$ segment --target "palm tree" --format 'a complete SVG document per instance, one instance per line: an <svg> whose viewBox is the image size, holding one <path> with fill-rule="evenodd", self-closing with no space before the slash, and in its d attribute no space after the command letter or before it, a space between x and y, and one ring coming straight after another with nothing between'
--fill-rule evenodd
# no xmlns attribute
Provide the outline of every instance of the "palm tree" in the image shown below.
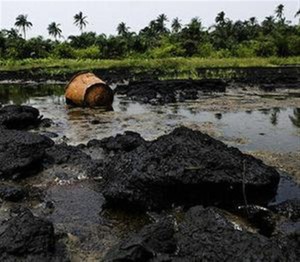
<svg viewBox="0 0 300 262"><path fill-rule="evenodd" d="M161 14L157 17L156 22L157 29L159 33L163 33L167 32L167 30L165 26L165 22L169 21L168 20L167 16L165 14Z"/></svg>
<svg viewBox="0 0 300 262"><path fill-rule="evenodd" d="M250 21L250 25L253 26L257 24L257 20L256 17L252 17L248 20Z"/></svg>
<svg viewBox="0 0 300 262"><path fill-rule="evenodd" d="M175 18L174 18L171 25L172 29L172 30L174 33L178 33L182 26L178 17L177 17Z"/></svg>
<svg viewBox="0 0 300 262"><path fill-rule="evenodd" d="M32 23L31 22L27 20L28 15L24 15L23 14L19 15L16 19L15 26L19 28L19 30L22 29L24 37L25 40L26 38L26 29L32 27Z"/></svg>
<svg viewBox="0 0 300 262"><path fill-rule="evenodd" d="M272 32L275 26L275 20L273 16L269 16L267 17L266 17L264 21L262 23L262 27L265 34L268 34Z"/></svg>
<svg viewBox="0 0 300 262"><path fill-rule="evenodd" d="M295 18L299 16L300 17L300 8L295 14L294 18L295 16ZM300 23L300 18L299 19L299 25Z"/></svg>
<svg viewBox="0 0 300 262"><path fill-rule="evenodd" d="M12 28L9 30L5 29L4 32L5 35L9 38L19 38L20 36L17 30L13 28Z"/></svg>
<svg viewBox="0 0 300 262"><path fill-rule="evenodd" d="M129 32L130 27L127 27L125 23L123 22L122 22L118 25L117 29L118 35L120 35L124 37L125 35L126 37Z"/></svg>
<svg viewBox="0 0 300 262"><path fill-rule="evenodd" d="M85 28L88 23L87 20L87 16L83 16L83 13L80 11L79 13L74 15L74 24L79 27L79 28L82 33L84 26Z"/></svg>
<svg viewBox="0 0 300 262"><path fill-rule="evenodd" d="M186 27L182 29L182 34L184 38L195 42L200 41L200 40L202 36L202 31L203 29L201 21L198 17L195 17L191 19L190 23L186 25Z"/></svg>
<svg viewBox="0 0 300 262"><path fill-rule="evenodd" d="M280 22L284 21L283 15L284 5L281 4L277 6L275 10L276 17L280 20L278 21L282 21Z"/></svg>
<svg viewBox="0 0 300 262"><path fill-rule="evenodd" d="M59 28L60 26L61 25L54 22L53 22L50 24L49 25L47 29L50 36L53 35L56 41L58 36L59 38L62 37L61 32L62 34L62 30Z"/></svg>
<svg viewBox="0 0 300 262"><path fill-rule="evenodd" d="M191 35L195 35L196 36L200 35L203 28L202 29L202 24L200 19L197 17L193 17L195 18L192 18L190 22L187 26L191 34Z"/></svg>
<svg viewBox="0 0 300 262"><path fill-rule="evenodd" d="M225 14L222 10L222 12L218 13L215 19L215 22L220 25L222 26L225 25L226 21L225 18Z"/></svg>

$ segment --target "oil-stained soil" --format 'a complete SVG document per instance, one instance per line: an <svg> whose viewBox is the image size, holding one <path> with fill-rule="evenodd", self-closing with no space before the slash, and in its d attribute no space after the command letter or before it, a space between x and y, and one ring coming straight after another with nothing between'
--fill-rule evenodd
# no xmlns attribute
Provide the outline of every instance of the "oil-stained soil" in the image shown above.
<svg viewBox="0 0 300 262"><path fill-rule="evenodd" d="M240 252L249 260L272 260L296 261L299 256L299 160L300 97L299 89L280 89L267 92L252 87L234 88L228 87L224 93L204 93L195 100L159 105L141 104L116 95L113 112L104 112L98 109L66 108L63 96L63 86L16 86L0 86L0 100L3 105L0 116L0 157L3 164L0 168L0 256L3 261L112 261L118 259L130 259L134 261L186 261L206 259L211 260L238 260ZM198 201L194 189L201 183L205 183L206 201ZM115 205L112 196L124 196L125 202L120 206ZM258 196L261 200L264 192L270 193L263 201L256 201L252 193L258 194L261 187L262 193ZM27 104L35 107L5 107L6 104ZM201 172L201 167L205 167L206 172Z"/></svg>

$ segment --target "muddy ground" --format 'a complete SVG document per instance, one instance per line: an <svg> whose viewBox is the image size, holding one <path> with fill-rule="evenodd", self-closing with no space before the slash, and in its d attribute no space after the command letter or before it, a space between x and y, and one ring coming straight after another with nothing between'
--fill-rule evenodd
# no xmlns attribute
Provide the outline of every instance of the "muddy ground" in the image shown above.
<svg viewBox="0 0 300 262"><path fill-rule="evenodd" d="M99 69L91 69L96 75L101 76L102 79L110 83L116 83L125 81L140 80L174 79L180 78L181 74L191 78L215 78L228 80L239 85L258 85L268 89L276 87L288 88L298 88L300 80L300 67L291 65L289 66L263 67L235 67L213 68L203 68L195 69L196 73L188 71L177 72L176 70L167 72L157 69L153 70L149 69L141 70L135 70L131 68ZM57 82L67 82L75 74L79 71L71 71L64 73L53 74L50 69L49 73L42 68L35 68L35 69L12 71L1 71L0 80L2 83L9 82L22 82L35 83L33 82L43 83L56 81Z"/></svg>
<svg viewBox="0 0 300 262"><path fill-rule="evenodd" d="M254 86L233 87L228 85L225 92L203 93L194 101L187 99L181 102L154 105L135 102L129 97L116 95L115 111L105 112L93 109L69 108L65 106L60 87L49 88L46 96L40 96L44 87L33 89L35 93L29 94L23 91L17 96L12 96L6 88L4 104L20 101L38 108L40 115L33 108L3 110L0 115L1 135L0 157L7 163L1 166L0 197L0 257L2 261L41 261L127 261L190 261L202 259L213 260L238 260L240 251L249 260L278 261L295 261L299 255L299 183L299 148L300 144L299 121L300 94L299 89L281 88L266 92ZM202 169L209 170L202 179L196 177ZM202 192L201 199L197 198L197 190ZM242 189L244 183L246 187L246 199ZM15 228L25 228L19 234ZM201 131L211 137L190 130ZM241 149L227 149L226 145ZM255 158L248 157L243 153L252 154ZM178 128L184 125L190 129ZM15 243L16 235L20 241ZM30 238L31 234L39 237ZM124 133L129 130L137 132Z"/></svg>

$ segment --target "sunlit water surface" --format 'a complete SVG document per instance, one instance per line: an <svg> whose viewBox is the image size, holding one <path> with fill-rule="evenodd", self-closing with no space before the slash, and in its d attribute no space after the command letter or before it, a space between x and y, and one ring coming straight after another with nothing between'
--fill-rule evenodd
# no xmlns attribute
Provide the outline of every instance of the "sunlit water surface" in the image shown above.
<svg viewBox="0 0 300 262"><path fill-rule="evenodd" d="M170 132L177 126L186 125L194 128L198 126L214 136L243 150L261 150L279 152L292 152L300 149L300 108L277 108L253 110L241 110L237 112L215 112L199 110L192 106L202 101L193 101L182 103L156 106L137 103L116 95L113 105L114 111L104 112L100 109L78 108L69 108L65 103L63 85L34 85L30 86L18 85L0 85L0 104L24 104L33 106L39 109L42 115L53 120L55 124L44 131L57 133L58 137L54 139L58 142L62 141L73 144L85 143L92 139L99 139L129 130L139 132L146 139L154 139L163 134ZM208 95L205 99L209 99Z"/></svg>

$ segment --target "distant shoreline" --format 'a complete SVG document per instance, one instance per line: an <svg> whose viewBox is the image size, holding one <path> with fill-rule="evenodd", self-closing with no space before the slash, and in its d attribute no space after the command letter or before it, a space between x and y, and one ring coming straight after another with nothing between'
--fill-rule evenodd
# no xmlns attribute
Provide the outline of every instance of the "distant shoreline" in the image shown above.
<svg viewBox="0 0 300 262"><path fill-rule="evenodd" d="M35 81L39 82L48 81L58 81L65 82L74 74L81 71L92 71L102 78L107 81L137 80L150 79L189 79L212 78L221 78L225 79L240 78L248 74L251 79L251 74L259 74L257 70L269 69L267 75L275 74L275 78L277 74L281 74L282 70L289 75L300 74L300 57L295 57L281 58L277 57L263 58L225 58L221 59L209 58L179 58L153 59L134 59L112 60L97 60L87 59L83 60L67 59L36 59L14 60L0 60L0 81Z"/></svg>

